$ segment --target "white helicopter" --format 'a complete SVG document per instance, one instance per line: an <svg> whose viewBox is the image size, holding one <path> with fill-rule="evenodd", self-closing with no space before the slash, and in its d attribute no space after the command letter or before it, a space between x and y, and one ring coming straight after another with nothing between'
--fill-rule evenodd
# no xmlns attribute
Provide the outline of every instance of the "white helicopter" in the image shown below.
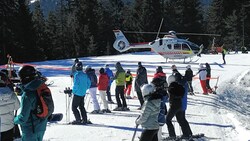
<svg viewBox="0 0 250 141"><path fill-rule="evenodd" d="M164 57L168 62L168 59L184 59L184 63L186 58L190 58L191 62L191 58L195 56L199 56L203 49L203 45L198 46L198 45L187 40L178 38L176 36L176 32L174 31L169 31L167 35L166 35L162 38L158 38L155 40L151 42L135 43L129 43L129 42L122 32L123 31L117 30L113 30L113 31L115 35L116 39L113 45L113 46L116 50L120 52L124 52L132 48L150 48L158 54ZM187 34L198 35L209 35L207 34L187 33L180 33L183 35ZM139 32L142 33L156 33L154 32ZM129 32L132 33L139 33L137 32ZM214 34L214 36L219 36L215 34ZM213 34L208 34L211 35Z"/></svg>

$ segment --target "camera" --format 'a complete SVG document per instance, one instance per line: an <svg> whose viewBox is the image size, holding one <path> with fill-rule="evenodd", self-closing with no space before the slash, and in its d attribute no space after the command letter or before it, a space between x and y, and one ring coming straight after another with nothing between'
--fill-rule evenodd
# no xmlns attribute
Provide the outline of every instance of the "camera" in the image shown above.
<svg viewBox="0 0 250 141"><path fill-rule="evenodd" d="M65 94L71 95L72 93L72 89L71 89L68 87L66 87L64 91Z"/></svg>

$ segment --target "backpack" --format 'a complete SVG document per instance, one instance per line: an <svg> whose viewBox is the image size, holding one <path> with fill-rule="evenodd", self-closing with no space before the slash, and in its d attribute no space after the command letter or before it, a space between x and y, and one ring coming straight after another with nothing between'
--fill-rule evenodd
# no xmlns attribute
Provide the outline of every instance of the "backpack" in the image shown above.
<svg viewBox="0 0 250 141"><path fill-rule="evenodd" d="M54 111L54 104L50 89L49 89L45 83L43 83L37 90L37 105L35 110L34 113L37 117L42 118L48 118Z"/></svg>

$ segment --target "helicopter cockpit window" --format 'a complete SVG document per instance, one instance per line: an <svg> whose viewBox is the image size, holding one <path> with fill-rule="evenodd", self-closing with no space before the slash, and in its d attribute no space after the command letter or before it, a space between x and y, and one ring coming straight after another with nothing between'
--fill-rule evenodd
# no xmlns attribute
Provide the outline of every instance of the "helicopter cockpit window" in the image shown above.
<svg viewBox="0 0 250 141"><path fill-rule="evenodd" d="M174 49L177 50L181 50L181 44L174 44Z"/></svg>
<svg viewBox="0 0 250 141"><path fill-rule="evenodd" d="M163 43L162 39L159 40L159 45L161 46Z"/></svg>
<svg viewBox="0 0 250 141"><path fill-rule="evenodd" d="M182 44L182 50L190 50L189 46L186 44Z"/></svg>

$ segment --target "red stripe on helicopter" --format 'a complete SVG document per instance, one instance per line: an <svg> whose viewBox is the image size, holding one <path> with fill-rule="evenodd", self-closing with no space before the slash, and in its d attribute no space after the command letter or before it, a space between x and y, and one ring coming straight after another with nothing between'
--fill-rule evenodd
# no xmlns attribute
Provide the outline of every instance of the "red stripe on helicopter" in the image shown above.
<svg viewBox="0 0 250 141"><path fill-rule="evenodd" d="M188 52L183 52L177 51L175 52L158 52L158 54L162 55L166 55L179 54L191 54Z"/></svg>
<svg viewBox="0 0 250 141"><path fill-rule="evenodd" d="M132 46L139 45L149 44L149 42L142 42L140 43L133 43L129 44Z"/></svg>

